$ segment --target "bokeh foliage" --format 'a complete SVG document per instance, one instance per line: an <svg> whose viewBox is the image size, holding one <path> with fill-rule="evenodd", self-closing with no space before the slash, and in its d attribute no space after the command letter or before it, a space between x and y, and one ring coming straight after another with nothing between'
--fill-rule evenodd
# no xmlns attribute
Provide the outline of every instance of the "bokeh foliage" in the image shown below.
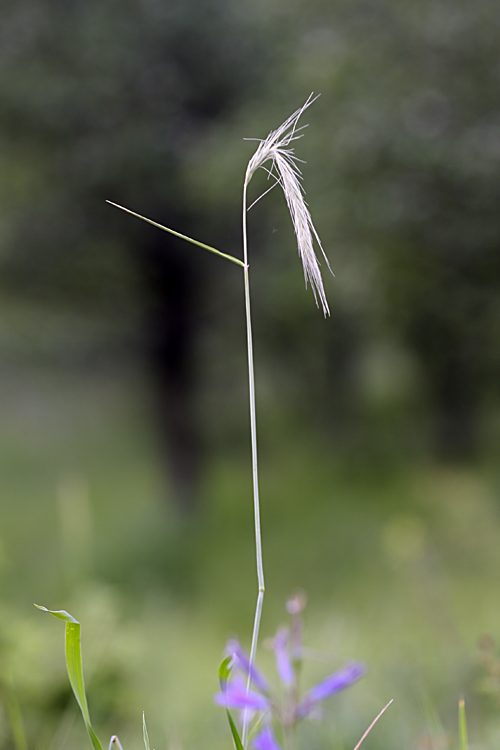
<svg viewBox="0 0 500 750"><path fill-rule="evenodd" d="M233 254L238 252L241 179L253 146L242 137L263 137L315 91L322 95L307 115L311 125L299 143L310 207L337 278L326 280L333 320L323 321L303 283L283 198L276 190L250 212L265 538L270 592L264 632L271 635L286 597L297 584L310 591L311 641L338 660L350 656L367 660L372 675L356 700L347 696L335 714L339 729L311 730L305 740L315 746L352 746L385 699L398 693L402 712L379 741L381 747L400 747L437 728L431 717L433 701L449 727L454 727L457 694L464 687L474 695L470 730L495 746L498 723L495 689L489 707L475 694L474 641L482 630L498 629L497 583L499 542L497 448L499 313L500 22L495 1L271 0L243 3L232 0L140 1L5 0L0 11L0 309L2 517L0 532L2 702L0 743L12 748L9 713L19 700L30 742L62 746L74 720L58 632L25 611L33 600L73 611L88 632L90 702L96 723L140 742L141 710L152 711L151 728L176 745L175 722L184 743L220 745L224 724L209 703L225 635L250 623L254 592L250 508L247 502L245 368L240 280L224 264L117 213L103 202L109 198ZM163 488L149 413L161 411L141 364L149 357L156 362L179 357L185 399L208 446L199 517L184 526L162 507ZM435 466L430 457L470 457L476 449L480 456L472 468Z"/></svg>
<svg viewBox="0 0 500 750"><path fill-rule="evenodd" d="M199 293L206 301L205 321L218 329L227 313L214 277L223 279L228 272L110 211L103 203L107 197L227 249L238 245L238 193L248 148L240 138L264 135L314 89L323 95L312 114L314 128L302 145L314 179L310 191L319 227L338 277L330 286L335 325L328 328L315 320L304 295L300 304L289 294L292 259L285 246L294 244L278 195L254 210L255 263L261 276L256 308L271 363L273 350L286 357L293 334L304 349L296 370L301 380L314 380L314 391L330 402L334 383L351 413L360 350L377 337L395 339L413 353L425 398L436 417L435 442L442 455L469 455L477 445L477 414L498 373L498 178L498 25L495 3L486 1L473 8L457 2L396 3L392 2L274 3L245 6L230 2L33 3L27 0L3 6L0 88L3 102L2 245L1 281L9 297L65 312L79 311L84 347L132 346L144 337L143 310L159 309L161 264L166 253L177 259L169 270L177 279L169 295ZM311 339L317 344L314 355L305 348ZM189 323L203 337L201 324ZM222 287L227 296L235 284Z"/></svg>

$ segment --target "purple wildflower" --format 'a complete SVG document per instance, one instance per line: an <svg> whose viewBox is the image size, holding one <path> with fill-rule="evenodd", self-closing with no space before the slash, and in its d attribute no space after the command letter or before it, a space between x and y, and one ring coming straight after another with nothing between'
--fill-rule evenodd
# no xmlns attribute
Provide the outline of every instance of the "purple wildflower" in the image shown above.
<svg viewBox="0 0 500 750"><path fill-rule="evenodd" d="M259 722L265 715L265 724L256 734L253 740L253 750L281 750L272 730L271 718L275 718L284 728L293 728L298 721L310 715L320 702L353 684L364 674L365 670L361 664L353 663L327 677L309 690L300 701L298 694L298 684L296 672L302 658L302 621L301 614L305 604L305 598L297 596L287 604L291 620L290 628L280 628L272 642L278 675L284 690L283 700L278 700L269 687L267 680L255 666L250 664L249 656L237 640L228 641L226 652L231 661L227 670L230 678L222 680L220 692L216 694L214 699L217 704L239 712L245 728L256 714ZM249 677L252 689L248 688Z"/></svg>
<svg viewBox="0 0 500 750"><path fill-rule="evenodd" d="M227 683L224 690L218 693L214 697L214 701L218 704L227 708L233 708L239 710L266 711L270 705L269 699L265 696L252 690L248 690L244 680L240 677L235 677L232 681Z"/></svg>
<svg viewBox="0 0 500 750"><path fill-rule="evenodd" d="M306 606L307 600L306 593L299 591L292 597L286 602L286 609L288 613L292 616L297 616L301 614Z"/></svg>
<svg viewBox="0 0 500 750"><path fill-rule="evenodd" d="M365 669L363 665L357 663L353 663L347 667L334 673L312 688L310 690L296 708L294 716L298 719L305 717L319 702L344 689L350 686L364 675Z"/></svg>
<svg viewBox="0 0 500 750"><path fill-rule="evenodd" d="M269 688L267 681L260 671L255 666L250 664L250 659L240 644L238 640L232 639L227 644L226 649L226 653L233 658L233 667L242 670L249 676L257 689L267 694Z"/></svg>
<svg viewBox="0 0 500 750"><path fill-rule="evenodd" d="M294 683L295 679L294 670L290 658L288 647L290 634L288 628L281 628L276 635L273 642L273 649L275 654L276 666L279 677L284 685L288 686Z"/></svg>
<svg viewBox="0 0 500 750"><path fill-rule="evenodd" d="M281 750L280 746L276 740L274 733L271 726L266 726L257 734L256 734L253 740L253 745L256 750Z"/></svg>

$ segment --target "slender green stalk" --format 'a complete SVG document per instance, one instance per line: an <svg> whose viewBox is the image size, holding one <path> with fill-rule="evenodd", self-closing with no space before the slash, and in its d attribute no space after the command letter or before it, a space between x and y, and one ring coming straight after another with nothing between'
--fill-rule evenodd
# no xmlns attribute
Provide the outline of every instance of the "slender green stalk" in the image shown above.
<svg viewBox="0 0 500 750"><path fill-rule="evenodd" d="M462 695L459 700L459 724L460 746L460 750L468 750L468 737L467 726L464 697Z"/></svg>
<svg viewBox="0 0 500 750"><path fill-rule="evenodd" d="M358 750L361 744L371 731L375 725L388 708L393 702L392 698L386 705L379 713L364 733L359 741L353 750Z"/></svg>
<svg viewBox="0 0 500 750"><path fill-rule="evenodd" d="M257 445L255 385L250 297L248 254L247 229L246 215L247 211L247 179L245 179L243 191L243 240L245 303L246 317L249 393L252 462L253 497L254 505L254 518L258 591L250 653L250 665L254 665L256 654L265 589L263 565L260 514ZM248 722L245 714L242 735L242 741L245 749L247 745L248 735ZM250 670L246 688L250 689Z"/></svg>
<svg viewBox="0 0 500 750"><path fill-rule="evenodd" d="M290 213L297 239L299 255L302 259L306 283L310 281L317 305L320 301L325 317L329 311L318 262L313 247L313 237L330 267L303 196L303 191L300 181L300 173L291 143L301 137L297 132L297 124L300 117L315 99L312 94L303 106L294 113L276 130L271 132L266 139L261 140L254 154L248 163L245 175L243 190L243 250L248 360L252 461L253 490L258 591L250 653L250 667L246 690L250 690L252 667L255 661L265 590L262 554L258 475L256 417L254 372L250 301L247 231L247 187L257 169L263 168L282 187ZM248 738L248 721L245 713L242 734L243 745L246 750ZM270 161L272 169L267 169L264 165Z"/></svg>
<svg viewBox="0 0 500 750"><path fill-rule="evenodd" d="M243 261L164 226L117 204L110 201L108 203L152 225L235 263L243 267L247 339L248 372L251 442L254 518L258 591L250 653L250 663L254 665L258 641L265 589L263 565L259 495L258 472L256 416L255 387L252 328L251 323L251 315L246 214L247 210L247 186L251 175L246 175L243 191ZM245 719L242 738L245 748L248 740L248 723ZM250 678L247 686L250 687Z"/></svg>

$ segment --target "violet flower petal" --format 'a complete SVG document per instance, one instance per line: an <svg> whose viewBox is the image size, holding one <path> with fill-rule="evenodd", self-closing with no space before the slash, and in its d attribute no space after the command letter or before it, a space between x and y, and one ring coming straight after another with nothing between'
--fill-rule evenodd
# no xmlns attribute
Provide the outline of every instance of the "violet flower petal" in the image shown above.
<svg viewBox="0 0 500 750"><path fill-rule="evenodd" d="M243 679L237 679L227 684L226 689L222 692L217 693L214 697L214 701L219 705L240 710L249 709L259 711L267 710L269 706L269 699L262 695L251 690L248 690Z"/></svg>
<svg viewBox="0 0 500 750"><path fill-rule="evenodd" d="M280 746L276 740L273 730L270 726L265 726L253 739L253 745L256 750L281 750Z"/></svg>
<svg viewBox="0 0 500 750"><path fill-rule="evenodd" d="M273 649L275 654L276 666L279 677L282 683L288 686L294 683L295 679L294 670L290 658L288 650L289 632L288 628L281 628L278 632L273 641Z"/></svg>
<svg viewBox="0 0 500 750"><path fill-rule="evenodd" d="M312 688L298 705L295 711L295 715L297 719L303 718L312 710L317 703L350 686L364 675L365 671L365 667L357 663L353 663L347 667L334 673Z"/></svg>
<svg viewBox="0 0 500 750"><path fill-rule="evenodd" d="M250 660L247 654L241 646L238 640L234 639L227 642L226 653L234 658L234 666L243 670L246 674L250 676L251 680L257 689L267 694L269 687L267 681L260 671L254 665L250 666Z"/></svg>

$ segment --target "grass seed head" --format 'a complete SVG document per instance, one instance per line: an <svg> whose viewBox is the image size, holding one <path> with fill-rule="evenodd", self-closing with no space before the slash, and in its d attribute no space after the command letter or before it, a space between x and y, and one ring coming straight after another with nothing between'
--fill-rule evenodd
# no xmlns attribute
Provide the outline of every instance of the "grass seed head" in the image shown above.
<svg viewBox="0 0 500 750"><path fill-rule="evenodd" d="M311 94L303 106L291 115L277 130L273 131L260 143L248 164L245 177L245 188L258 168L263 168L268 172L268 176L275 178L275 183L280 185L284 193L290 213L297 241L299 255L303 263L305 282L310 283L318 308L320 303L325 316L330 313L324 289L320 267L313 245L313 237L316 241L331 272L331 269L304 198L304 189L301 182L302 176L298 163L299 159L295 156L294 149L289 147L292 142L301 138L303 134L298 132L307 126L296 127L303 112L317 99ZM268 161L272 162L270 168L263 167Z"/></svg>

